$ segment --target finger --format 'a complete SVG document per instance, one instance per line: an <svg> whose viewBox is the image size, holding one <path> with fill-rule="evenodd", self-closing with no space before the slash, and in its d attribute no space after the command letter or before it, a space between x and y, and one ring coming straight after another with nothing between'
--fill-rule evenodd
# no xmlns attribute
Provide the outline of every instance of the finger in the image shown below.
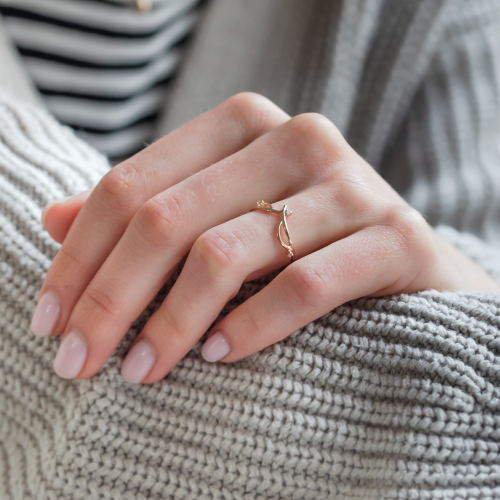
<svg viewBox="0 0 500 500"><path fill-rule="evenodd" d="M258 139L241 151L192 176L166 191L155 196L138 211L121 240L91 282L76 305L66 328L67 332L75 330L81 333L88 347L88 356L78 378L84 378L92 375L100 368L115 348L133 321L147 305L164 283L165 277L188 251L199 236L208 230L249 210L260 196L279 200L286 192L295 192L317 180L314 172L322 172L325 162L332 162L332 156L320 153L319 140L330 143L331 126L320 139L312 140L303 132L313 125L310 118L297 117ZM299 141L304 142L300 152L292 150Z"/></svg>
<svg viewBox="0 0 500 500"><path fill-rule="evenodd" d="M234 362L256 352L282 339L345 302L364 296L381 296L399 291L408 293L419 290L418 277L421 265L413 257L409 239L417 239L424 229L425 221L415 212L402 210L400 218L391 225L366 228L348 237L315 252L290 265L267 286L231 312L214 327L202 348L202 356L209 361Z"/></svg>
<svg viewBox="0 0 500 500"><path fill-rule="evenodd" d="M194 244L179 277L162 305L145 326L122 366L122 377L131 382L153 382L164 377L191 348L208 329L229 299L236 294L243 281L280 268L289 262L286 252L277 239L276 232L280 217L258 212L251 212L213 228L202 235ZM339 178L334 181L311 187L305 191L274 204L274 208L286 206L293 212L287 219L287 224L295 246L295 258L299 259L370 224L377 215L376 211L368 211L363 218L359 217L344 200L345 190ZM219 348L227 348L228 344L218 343ZM287 238L282 234L285 243Z"/></svg>
<svg viewBox="0 0 500 500"><path fill-rule="evenodd" d="M44 227L55 241L62 243L68 232L74 220L93 190L89 189L78 194L52 203L45 206L42 212L42 223Z"/></svg>
<svg viewBox="0 0 500 500"><path fill-rule="evenodd" d="M42 305L35 311L32 327L35 334L42 335L62 333L73 308L90 281L123 234L130 221L140 207L151 197L203 169L240 150L256 138L284 122L290 117L265 98L252 94L239 94L173 132L135 156L112 169L95 188L72 224L61 248L49 269L40 292ZM46 316L47 309L58 310L57 317L48 322L40 319Z"/></svg>

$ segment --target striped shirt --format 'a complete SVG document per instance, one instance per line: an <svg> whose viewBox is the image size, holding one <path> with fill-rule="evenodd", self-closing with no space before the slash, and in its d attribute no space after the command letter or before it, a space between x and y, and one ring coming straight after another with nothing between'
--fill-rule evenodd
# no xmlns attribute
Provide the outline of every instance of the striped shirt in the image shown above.
<svg viewBox="0 0 500 500"><path fill-rule="evenodd" d="M47 107L61 122L73 127L78 135L115 161L134 153L154 138L155 123L159 113L163 107L172 79L181 59L187 38L193 29L199 14L200 0L0 0L0 12L4 18L7 32L23 57L27 71L44 98Z"/></svg>

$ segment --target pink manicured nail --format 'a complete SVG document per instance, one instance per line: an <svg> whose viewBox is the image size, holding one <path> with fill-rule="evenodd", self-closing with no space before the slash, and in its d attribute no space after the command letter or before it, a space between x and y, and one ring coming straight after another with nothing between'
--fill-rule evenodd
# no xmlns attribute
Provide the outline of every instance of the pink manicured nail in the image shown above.
<svg viewBox="0 0 500 500"><path fill-rule="evenodd" d="M132 347L122 364L121 371L121 376L127 381L133 383L140 383L150 371L156 360L156 353L154 347L147 340L142 339Z"/></svg>
<svg viewBox="0 0 500 500"><path fill-rule="evenodd" d="M213 362L220 360L230 352L230 347L225 337L222 333L218 332L213 335L206 341L202 347L201 353L203 357L206 361Z"/></svg>
<svg viewBox="0 0 500 500"><path fill-rule="evenodd" d="M35 309L31 323L31 329L34 334L41 337L48 336L52 333L53 328L59 316L60 310L60 304L57 296L54 292L50 291L42 295Z"/></svg>
<svg viewBox="0 0 500 500"><path fill-rule="evenodd" d="M75 378L80 372L87 358L87 348L85 340L82 334L76 331L72 331L62 340L54 362L54 370L61 378L70 379Z"/></svg>

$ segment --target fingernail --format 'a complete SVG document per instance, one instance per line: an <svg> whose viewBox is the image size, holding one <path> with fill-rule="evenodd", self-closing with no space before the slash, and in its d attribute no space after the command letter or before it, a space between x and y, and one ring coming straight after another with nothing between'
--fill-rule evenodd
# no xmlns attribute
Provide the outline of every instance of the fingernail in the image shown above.
<svg viewBox="0 0 500 500"><path fill-rule="evenodd" d="M54 362L54 369L57 375L62 378L69 379L75 378L81 371L87 357L87 347L83 335L76 331L72 331L62 340Z"/></svg>
<svg viewBox="0 0 500 500"><path fill-rule="evenodd" d="M213 335L206 341L202 347L201 353L203 357L206 361L213 362L217 361L221 359L227 355L230 351L230 347L225 337L222 333L218 332Z"/></svg>
<svg viewBox="0 0 500 500"><path fill-rule="evenodd" d="M121 376L127 381L133 383L140 383L147 375L153 366L156 360L156 353L154 348L149 341L142 339L134 345L127 355L122 364L121 371Z"/></svg>
<svg viewBox="0 0 500 500"><path fill-rule="evenodd" d="M60 303L57 296L54 292L50 291L44 294L39 300L34 312L31 323L31 329L34 334L41 337L48 336L52 333L53 328L59 316L60 310Z"/></svg>

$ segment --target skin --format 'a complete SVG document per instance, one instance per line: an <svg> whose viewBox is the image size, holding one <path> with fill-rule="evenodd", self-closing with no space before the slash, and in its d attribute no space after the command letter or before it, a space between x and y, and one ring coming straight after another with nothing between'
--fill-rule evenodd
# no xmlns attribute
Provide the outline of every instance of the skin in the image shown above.
<svg viewBox="0 0 500 500"><path fill-rule="evenodd" d="M206 332L228 300L236 294L242 283L287 266L269 285L223 318L210 332L222 331L231 349L221 362L233 362L261 350L345 302L363 296L380 296L396 293L410 293L427 289L500 291L498 284L472 261L439 237L418 212L411 207L350 147L332 123L320 114L303 114L292 118L264 97L250 92L236 95L168 135L110 171L94 189L45 208L43 218L46 229L62 246L47 274L39 296L51 290L60 298L61 312L51 335L65 335L74 328L84 336L89 354L78 378L88 378L97 372L112 353L132 323L154 297L178 263L188 254L184 269L159 310L150 319L137 339L147 338L156 350L156 362L142 383L160 381ZM293 213L287 219L296 254L292 265L275 236L278 217L261 212L248 212L262 198L279 210L286 204Z"/></svg>

